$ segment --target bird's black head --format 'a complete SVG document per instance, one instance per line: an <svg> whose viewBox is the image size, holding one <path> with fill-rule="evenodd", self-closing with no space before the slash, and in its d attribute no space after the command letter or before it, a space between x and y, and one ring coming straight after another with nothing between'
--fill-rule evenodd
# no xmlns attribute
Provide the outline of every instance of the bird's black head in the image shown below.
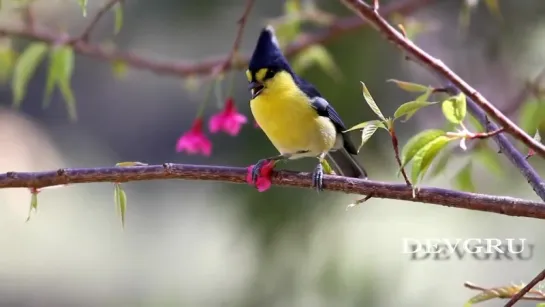
<svg viewBox="0 0 545 307"><path fill-rule="evenodd" d="M246 73L249 83L249 87L252 92L252 98L256 97L260 94L264 87L265 82L273 77L279 72L284 71L292 75L292 71L280 48L272 26L268 26L262 30L251 58Z"/></svg>

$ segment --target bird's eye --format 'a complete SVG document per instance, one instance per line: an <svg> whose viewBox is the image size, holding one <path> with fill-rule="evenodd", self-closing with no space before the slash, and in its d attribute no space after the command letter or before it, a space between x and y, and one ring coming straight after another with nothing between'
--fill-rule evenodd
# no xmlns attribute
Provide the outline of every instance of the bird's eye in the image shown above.
<svg viewBox="0 0 545 307"><path fill-rule="evenodd" d="M273 77L276 73L277 72L273 69L268 69L265 76L265 79L269 79Z"/></svg>

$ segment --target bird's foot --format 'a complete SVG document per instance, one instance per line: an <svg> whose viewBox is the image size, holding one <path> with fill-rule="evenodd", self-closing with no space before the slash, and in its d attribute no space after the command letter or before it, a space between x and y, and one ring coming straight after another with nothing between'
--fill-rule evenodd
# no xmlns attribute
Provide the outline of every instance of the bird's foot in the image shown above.
<svg viewBox="0 0 545 307"><path fill-rule="evenodd" d="M268 168L272 169L274 166L274 161L272 161L268 159L260 159L253 167L251 176L253 185L254 184L256 184L260 176L262 176L262 171L264 171Z"/></svg>
<svg viewBox="0 0 545 307"><path fill-rule="evenodd" d="M316 189L319 192L323 190L323 181L324 169L321 162L316 167L313 173L312 178L312 187Z"/></svg>
<svg viewBox="0 0 545 307"><path fill-rule="evenodd" d="M271 184L271 175L277 161L269 159L261 159L254 165L249 167L247 176L246 180L248 184L255 186L258 190L258 191L262 192L270 188Z"/></svg>

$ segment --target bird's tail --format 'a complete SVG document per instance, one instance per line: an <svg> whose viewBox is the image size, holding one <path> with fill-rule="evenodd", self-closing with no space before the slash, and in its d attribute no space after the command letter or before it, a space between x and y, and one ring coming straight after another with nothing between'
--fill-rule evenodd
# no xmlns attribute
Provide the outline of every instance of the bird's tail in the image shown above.
<svg viewBox="0 0 545 307"><path fill-rule="evenodd" d="M350 154L346 149L343 148L336 151L330 152L327 154L328 160L332 161L332 166L337 174L343 176L357 178L367 178L367 172L361 164L356 161L355 157Z"/></svg>

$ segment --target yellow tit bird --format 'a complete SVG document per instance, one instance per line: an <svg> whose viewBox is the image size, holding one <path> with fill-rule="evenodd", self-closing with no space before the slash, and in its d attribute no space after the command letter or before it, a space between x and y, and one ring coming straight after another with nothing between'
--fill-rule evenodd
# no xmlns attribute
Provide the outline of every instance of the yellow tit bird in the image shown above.
<svg viewBox="0 0 545 307"><path fill-rule="evenodd" d="M340 175L357 178L368 178L365 170L352 156L358 153L356 148L344 132L346 128L339 115L314 86L295 74L281 51L273 28L269 26L262 30L251 58L246 73L251 93L250 107L256 121L278 151L280 155L260 160L254 167L252 171L252 179L255 185L262 167L269 161L291 160L306 157L317 157L319 162L313 173L313 187L319 191L323 189L322 181L323 175L323 162L326 157L330 160Z"/></svg>

